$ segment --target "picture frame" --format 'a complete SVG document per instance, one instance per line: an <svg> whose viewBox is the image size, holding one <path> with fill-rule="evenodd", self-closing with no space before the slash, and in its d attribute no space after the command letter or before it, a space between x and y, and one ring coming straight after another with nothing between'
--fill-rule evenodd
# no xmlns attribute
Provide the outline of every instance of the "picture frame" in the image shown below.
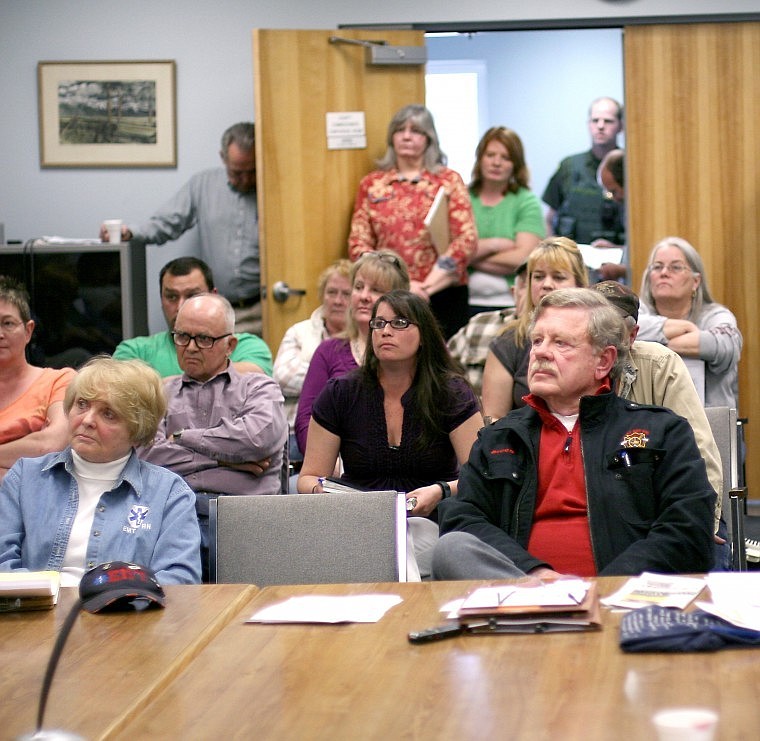
<svg viewBox="0 0 760 741"><path fill-rule="evenodd" d="M151 61L40 61L37 66L41 168L149 167L177 167L176 126L176 63L172 60Z"/></svg>

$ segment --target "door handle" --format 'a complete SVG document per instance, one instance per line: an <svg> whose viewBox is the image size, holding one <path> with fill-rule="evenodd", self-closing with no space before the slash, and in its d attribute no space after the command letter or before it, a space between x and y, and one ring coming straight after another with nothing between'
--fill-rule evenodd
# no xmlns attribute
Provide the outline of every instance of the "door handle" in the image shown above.
<svg viewBox="0 0 760 741"><path fill-rule="evenodd" d="M290 296L301 296L306 295L307 291L302 289L291 288L285 281L277 281L272 287L272 297L276 302L283 303L287 301Z"/></svg>

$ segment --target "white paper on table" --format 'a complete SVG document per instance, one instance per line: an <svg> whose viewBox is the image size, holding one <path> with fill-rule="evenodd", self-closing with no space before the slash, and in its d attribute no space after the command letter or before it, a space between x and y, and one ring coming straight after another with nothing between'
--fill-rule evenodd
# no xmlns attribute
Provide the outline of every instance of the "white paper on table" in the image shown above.
<svg viewBox="0 0 760 741"><path fill-rule="evenodd" d="M613 594L600 600L602 604L612 607L621 607L631 609L636 609L650 605L665 607L685 608L703 590L705 583L704 578L674 576L645 572L637 577L632 577L617 591Z"/></svg>
<svg viewBox="0 0 760 741"><path fill-rule="evenodd" d="M482 587L475 590L466 597L462 605L462 609L486 609L504 607L538 607L542 606L551 607L574 607L582 603L589 588L589 584L580 579L559 579L555 581L548 581L539 585L524 586L519 584L506 584L499 586Z"/></svg>
<svg viewBox="0 0 760 741"><path fill-rule="evenodd" d="M611 247L609 248L597 247L587 244L577 244L582 255L585 265L589 268L599 270L604 263L613 263L618 264L622 262L623 254L623 248L619 247Z"/></svg>
<svg viewBox="0 0 760 741"><path fill-rule="evenodd" d="M60 244L74 245L95 246L105 244L100 239L94 238L70 238L58 236L42 236L41 240L51 245Z"/></svg>
<svg viewBox="0 0 760 741"><path fill-rule="evenodd" d="M716 572L708 574L706 581L710 589L712 599L711 603L703 602L697 602L698 607L739 627L760 631L760 572Z"/></svg>
<svg viewBox="0 0 760 741"><path fill-rule="evenodd" d="M699 608L738 627L760 632L760 608L735 605L727 605L723 604L719 605L712 603L698 601L694 604Z"/></svg>
<svg viewBox="0 0 760 741"><path fill-rule="evenodd" d="M402 598L397 595L372 595L328 596L310 595L290 598L282 602L265 607L253 614L246 622L277 623L327 623L331 624L351 622L370 623L378 622L390 608L402 602Z"/></svg>

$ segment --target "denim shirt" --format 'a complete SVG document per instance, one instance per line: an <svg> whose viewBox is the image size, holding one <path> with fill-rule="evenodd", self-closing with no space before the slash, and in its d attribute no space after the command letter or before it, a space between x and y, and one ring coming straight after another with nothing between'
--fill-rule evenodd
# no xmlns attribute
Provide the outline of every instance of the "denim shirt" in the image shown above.
<svg viewBox="0 0 760 741"><path fill-rule="evenodd" d="M200 583L200 535L195 509L195 495L180 477L171 472L139 459L133 451L111 491L104 492L97 505L86 551L85 570L110 560L120 560L137 563L153 570L160 584ZM71 448L62 451L37 458L21 458L9 469L0 487L0 570L61 570L79 501L78 487L74 475Z"/></svg>

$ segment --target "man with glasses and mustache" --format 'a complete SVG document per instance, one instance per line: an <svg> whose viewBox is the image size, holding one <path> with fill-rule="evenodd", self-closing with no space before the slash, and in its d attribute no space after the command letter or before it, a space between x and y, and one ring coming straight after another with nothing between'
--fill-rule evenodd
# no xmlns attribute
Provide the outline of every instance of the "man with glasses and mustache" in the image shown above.
<svg viewBox="0 0 760 741"><path fill-rule="evenodd" d="M216 294L203 294L185 300L177 315L172 333L183 375L167 379L165 383L168 409L152 446L140 450L140 457L180 474L196 494L196 509L201 530L201 555L204 581L208 581L208 522L209 500L224 495L276 494L280 492L282 459L288 432L282 393L274 380L260 373L239 374L230 362L230 356L237 342L235 335L234 310L225 298Z"/></svg>
<svg viewBox="0 0 760 741"><path fill-rule="evenodd" d="M705 572L713 567L713 509L716 496L707 478L705 467L689 423L663 407L636 404L620 398L612 391L628 349L629 331L617 310L602 295L587 288L558 289L542 298L529 331L531 344L527 404L483 430L460 474L458 495L439 504L440 538L433 555L433 576L437 579L482 579L520 577L555 578L564 574L584 576L635 575L647 570L663 573Z"/></svg>

